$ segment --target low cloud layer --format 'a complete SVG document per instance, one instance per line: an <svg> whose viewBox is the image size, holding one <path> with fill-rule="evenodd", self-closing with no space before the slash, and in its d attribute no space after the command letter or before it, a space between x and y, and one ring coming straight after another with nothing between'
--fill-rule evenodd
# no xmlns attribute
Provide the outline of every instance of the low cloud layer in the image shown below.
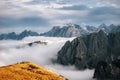
<svg viewBox="0 0 120 80"><path fill-rule="evenodd" d="M93 74L94 70L89 70L81 71L75 70L77 69L73 66L64 66L57 64L53 64L51 60L56 59L57 57L57 53L61 48L67 40L71 40L70 41L74 39L75 38L60 38L44 37L27 37L22 40L18 41L14 40L6 40L0 41L0 66L7 65L23 61L30 61L34 63L38 64L45 67L58 73L64 76L70 80L88 80L92 79ZM38 40L42 41L47 42L49 43L46 45L40 44L36 45L38 44L31 46L31 47L27 45L28 43L36 41L40 41Z"/></svg>

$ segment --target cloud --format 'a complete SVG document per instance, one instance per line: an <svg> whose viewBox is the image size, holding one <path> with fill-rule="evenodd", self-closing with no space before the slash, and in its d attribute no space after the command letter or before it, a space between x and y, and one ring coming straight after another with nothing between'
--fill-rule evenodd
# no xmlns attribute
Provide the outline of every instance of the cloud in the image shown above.
<svg viewBox="0 0 120 80"><path fill-rule="evenodd" d="M70 80L88 80L92 79L92 78L94 71L95 70L88 70L82 71L76 70L75 66L65 66L57 64L53 64L51 60L52 59L56 59L57 57L57 53L61 48L67 40L71 40L70 41L74 39L75 38L61 38L45 37L27 37L22 40L18 41L14 40L4 40L0 41L0 66L5 65L11 64L23 61L30 61L34 63L38 64L45 67L58 73L64 76ZM26 44L30 42L39 41L37 40L48 42L48 44L46 45L34 45L31 47L27 46Z"/></svg>
<svg viewBox="0 0 120 80"><path fill-rule="evenodd" d="M47 22L48 21L40 17L35 17L34 16L33 17L31 16L31 17L24 17L24 18L16 19L16 18L12 18L12 17L0 17L0 24L1 26L6 26L6 27L16 27L16 26L19 27L19 26L22 26L25 27L25 26L34 26L35 28L36 26L48 26L49 23ZM24 25L24 26L23 25Z"/></svg>
<svg viewBox="0 0 120 80"><path fill-rule="evenodd" d="M25 27L26 25L37 29L38 28L34 26L46 27L46 26L50 28L51 27L58 24L63 24L69 22L80 24L83 23L93 25L98 25L102 23L119 24L120 24L120 17L119 19L120 13L120 7L119 5L120 1L118 0L74 0L76 1L72 0L0 0L0 28L2 27L6 28L10 26L11 27L13 26L15 29L15 26L18 27L24 26Z"/></svg>
<svg viewBox="0 0 120 80"><path fill-rule="evenodd" d="M28 37L20 41L10 40L6 40L0 41L0 62L4 63L5 64L9 64L21 61L32 61L37 63L41 65L44 65L51 64L51 60L52 58L56 58L57 53L64 44L66 40L71 40L74 38L60 38L44 37ZM38 40L48 42L48 45L36 45L31 47L27 46L27 42L28 43L36 41L40 41ZM21 48L18 48L19 47Z"/></svg>
<svg viewBox="0 0 120 80"><path fill-rule="evenodd" d="M105 15L107 14L110 15L108 14L112 15L116 15L116 16L120 15L120 8L110 7L96 7L98 8L94 8L90 13L90 14L95 15Z"/></svg>
<svg viewBox="0 0 120 80"><path fill-rule="evenodd" d="M113 4L119 7L120 7L119 3L120 5L120 1L118 0L96 0L96 1L104 3L111 4L112 5Z"/></svg>
<svg viewBox="0 0 120 80"><path fill-rule="evenodd" d="M86 17L85 19L84 17L85 21L93 23L96 22L98 24L104 23L109 24L113 23L116 24L120 24L120 20L119 22L120 18L119 15L120 17L120 8L110 7L98 7L94 8L90 11ZM92 20L90 22L88 19L88 18Z"/></svg>
<svg viewBox="0 0 120 80"><path fill-rule="evenodd" d="M85 23L85 24L98 26L99 25L102 23L108 24L108 25L112 23L115 24L120 24L120 16L119 18L120 14L120 8L117 8L113 6L102 6L104 7L99 7L91 8L87 10L72 10L72 13L70 12L71 10L70 11L68 10L69 13L71 13L71 14L67 15L63 15L59 17L61 18L58 19L70 20L74 23L79 24ZM66 20L65 22L67 22Z"/></svg>
<svg viewBox="0 0 120 80"><path fill-rule="evenodd" d="M72 5L74 6L70 6L61 8L59 9L66 10L86 10L90 8L84 5Z"/></svg>
<svg viewBox="0 0 120 80"><path fill-rule="evenodd" d="M89 70L87 69L82 71L76 70L77 69L73 66L64 66L60 65L56 64L58 65L47 65L46 67L51 70L60 74L64 76L70 80L93 80L92 77L94 73L94 70Z"/></svg>

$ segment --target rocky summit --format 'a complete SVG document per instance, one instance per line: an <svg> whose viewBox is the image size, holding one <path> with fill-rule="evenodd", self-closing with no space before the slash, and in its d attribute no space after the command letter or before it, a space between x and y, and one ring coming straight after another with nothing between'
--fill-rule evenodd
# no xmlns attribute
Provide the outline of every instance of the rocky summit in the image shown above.
<svg viewBox="0 0 120 80"><path fill-rule="evenodd" d="M47 69L43 67L37 65L30 62L21 62L19 63L7 66L0 67L0 80L67 80L67 79L58 74Z"/></svg>
<svg viewBox="0 0 120 80"><path fill-rule="evenodd" d="M80 26L76 24L68 24L62 27L58 26L53 27L50 31L49 31L42 34L41 35L41 36L45 36L58 37L72 37L79 36L85 34L87 34L85 30Z"/></svg>
<svg viewBox="0 0 120 80"><path fill-rule="evenodd" d="M105 62L110 63L114 60L120 58L120 32L106 34L104 31L101 30L97 33L92 33L88 35L75 38L72 42L68 41L65 44L62 48L58 53L57 62L64 65L74 65L79 69L84 69L88 68L91 69L95 68L98 62L101 61L107 61Z"/></svg>

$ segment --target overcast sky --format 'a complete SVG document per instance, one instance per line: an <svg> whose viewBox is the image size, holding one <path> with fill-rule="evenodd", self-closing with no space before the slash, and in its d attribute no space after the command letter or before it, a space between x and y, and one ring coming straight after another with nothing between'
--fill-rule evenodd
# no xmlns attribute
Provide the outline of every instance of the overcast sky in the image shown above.
<svg viewBox="0 0 120 80"><path fill-rule="evenodd" d="M68 23L85 24L96 25L100 25L101 23L112 24L119 24L120 22L120 0L0 0L0 32L10 32L14 31L19 32L25 29L30 29L34 31L38 31L40 33L48 30L53 27L52 26L65 24Z"/></svg>

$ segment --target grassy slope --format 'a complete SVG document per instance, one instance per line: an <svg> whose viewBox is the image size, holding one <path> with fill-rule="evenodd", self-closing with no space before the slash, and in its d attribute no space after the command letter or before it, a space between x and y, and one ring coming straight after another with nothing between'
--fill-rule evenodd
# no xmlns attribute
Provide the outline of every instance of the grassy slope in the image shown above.
<svg viewBox="0 0 120 80"><path fill-rule="evenodd" d="M66 79L61 76L49 70L45 69L45 68L29 62L22 62L20 63L19 63L12 65L0 67L0 80L64 80Z"/></svg>

